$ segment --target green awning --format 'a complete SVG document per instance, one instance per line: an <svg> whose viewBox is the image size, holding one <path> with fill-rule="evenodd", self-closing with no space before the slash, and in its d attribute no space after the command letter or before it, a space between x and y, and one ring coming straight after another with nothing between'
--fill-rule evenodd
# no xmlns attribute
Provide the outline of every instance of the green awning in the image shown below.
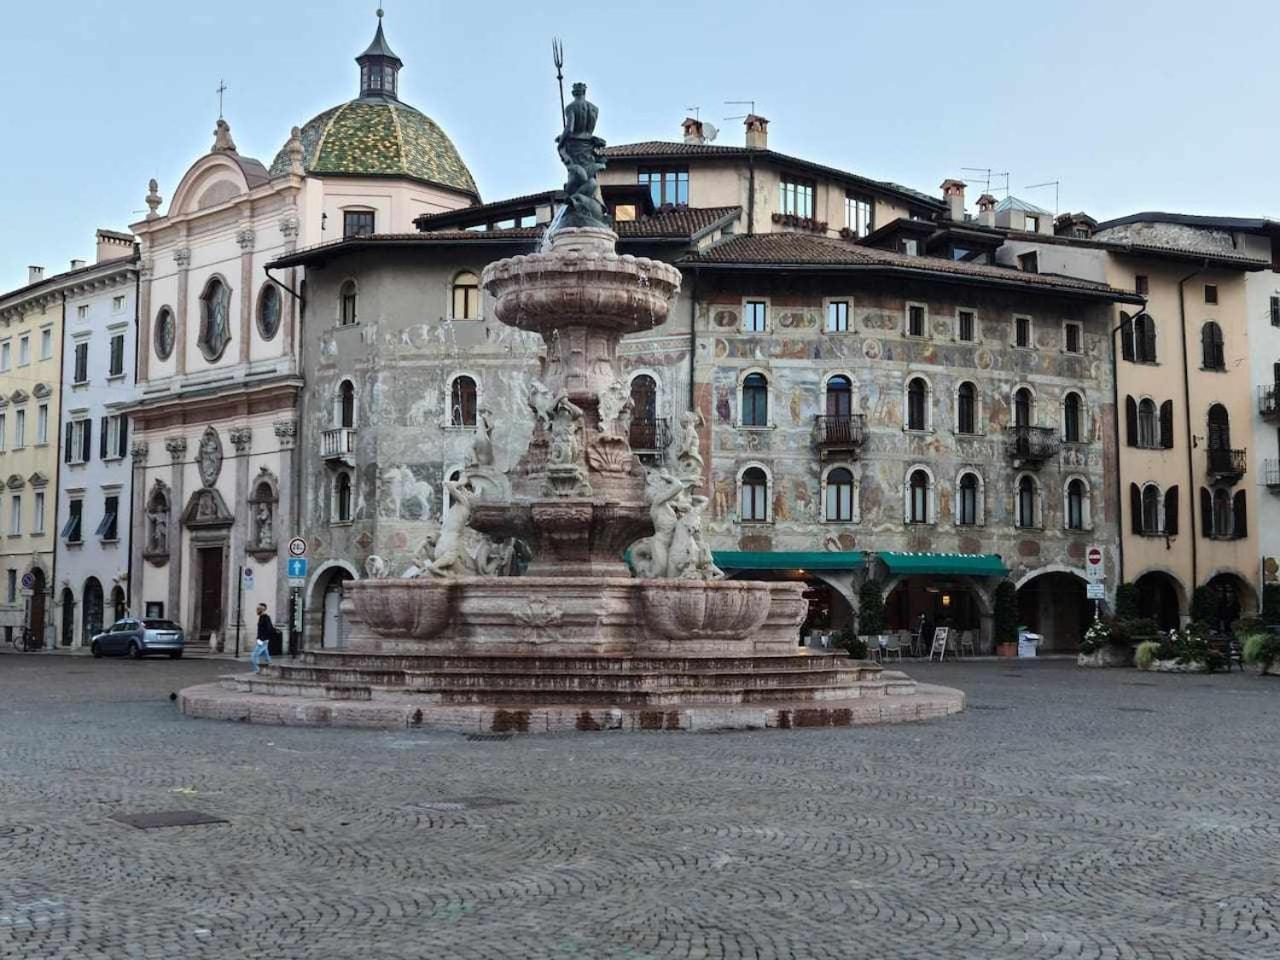
<svg viewBox="0 0 1280 960"><path fill-rule="evenodd" d="M1006 576L1009 571L997 554L906 553L882 551L878 555L892 576L904 576L930 574L984 576Z"/></svg>
<svg viewBox="0 0 1280 960"><path fill-rule="evenodd" d="M862 568L864 561L863 551L713 551L713 558L716 565L722 569L739 570L826 570L834 569L847 570Z"/></svg>

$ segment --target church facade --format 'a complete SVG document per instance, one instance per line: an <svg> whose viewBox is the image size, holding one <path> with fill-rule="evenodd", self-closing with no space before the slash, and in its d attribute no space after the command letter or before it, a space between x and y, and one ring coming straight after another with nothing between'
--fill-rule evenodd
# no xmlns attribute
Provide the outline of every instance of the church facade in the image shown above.
<svg viewBox="0 0 1280 960"><path fill-rule="evenodd" d="M140 244L138 399L128 411L133 419L133 611L173 619L183 625L192 649L232 650L253 617L243 614L262 601L284 627L289 599L283 574L286 541L299 530L297 415L303 379L298 343L307 301L306 281L300 269L271 273L266 265L300 247L339 237L408 230L415 216L465 206L477 200L474 182L449 139L429 118L398 100L399 59L388 46L380 22L374 40L358 59L360 95L296 127L269 166L239 152L226 121L219 118L211 151L189 167L164 210L157 183L151 181L146 218L132 226Z"/></svg>

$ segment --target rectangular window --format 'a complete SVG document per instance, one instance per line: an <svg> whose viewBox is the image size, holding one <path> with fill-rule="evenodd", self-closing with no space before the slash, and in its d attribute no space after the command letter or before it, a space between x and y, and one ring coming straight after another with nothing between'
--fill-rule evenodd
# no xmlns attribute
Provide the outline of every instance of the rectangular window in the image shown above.
<svg viewBox="0 0 1280 960"><path fill-rule="evenodd" d="M121 333L112 336L110 343L110 355L109 376L120 376L124 374L125 335Z"/></svg>
<svg viewBox="0 0 1280 960"><path fill-rule="evenodd" d="M42 490L34 493L34 506L32 534L43 534L45 526L45 494Z"/></svg>
<svg viewBox="0 0 1280 960"><path fill-rule="evenodd" d="M118 525L117 520L119 500L118 494L105 497L103 517L94 534L104 541L114 541L118 539L117 531Z"/></svg>
<svg viewBox="0 0 1280 960"><path fill-rule="evenodd" d="M43 329L41 333L40 360L46 360L51 359L53 354L52 343L53 337L53 333L51 329Z"/></svg>
<svg viewBox="0 0 1280 960"><path fill-rule="evenodd" d="M11 568L7 570L6 593L6 602L10 604L16 603L17 599L17 571Z"/></svg>
<svg viewBox="0 0 1280 960"><path fill-rule="evenodd" d="M1280 296L1272 296L1270 299L1270 316L1271 326L1280 327Z"/></svg>
<svg viewBox="0 0 1280 960"><path fill-rule="evenodd" d="M975 340L975 316L973 311L969 311L961 310L958 315L958 339L962 341L971 342Z"/></svg>
<svg viewBox="0 0 1280 960"><path fill-rule="evenodd" d="M1026 215L1024 221L1024 227L1025 231L1035 233L1039 232L1040 221L1038 216Z"/></svg>
<svg viewBox="0 0 1280 960"><path fill-rule="evenodd" d="M21 534L22 530L22 502L21 495L13 495L11 498L10 521L10 526L9 533L13 535Z"/></svg>
<svg viewBox="0 0 1280 960"><path fill-rule="evenodd" d="M1030 348L1032 345L1031 321L1029 317L1015 317L1015 346L1022 348Z"/></svg>
<svg viewBox="0 0 1280 960"><path fill-rule="evenodd" d="M17 449L25 446L26 416L26 410L16 410L15 417L14 448Z"/></svg>
<svg viewBox="0 0 1280 960"><path fill-rule="evenodd" d="M452 319L458 320L471 319L477 319L480 315L480 290L478 282L474 274L464 274L455 279L452 289Z"/></svg>
<svg viewBox="0 0 1280 960"><path fill-rule="evenodd" d="M924 337L926 333L926 311L924 305L910 304L907 309L907 335L915 337Z"/></svg>
<svg viewBox="0 0 1280 960"><path fill-rule="evenodd" d="M100 427L100 459L104 460L119 459L125 457L127 450L127 419L122 415L112 415L101 418Z"/></svg>
<svg viewBox="0 0 1280 960"><path fill-rule="evenodd" d="M1204 302L1207 304L1218 304L1218 290L1216 284L1204 284Z"/></svg>
<svg viewBox="0 0 1280 960"><path fill-rule="evenodd" d="M919 241L913 238L899 240L898 247L898 252L902 253L909 256L915 256L919 255Z"/></svg>
<svg viewBox="0 0 1280 960"><path fill-rule="evenodd" d="M29 364L31 360L30 351L30 337L27 333L20 337L19 344L18 365L25 365Z"/></svg>
<svg viewBox="0 0 1280 960"><path fill-rule="evenodd" d="M641 167L638 171L638 184L649 186L653 203L656 208L668 205L687 205L689 201L689 173L687 167Z"/></svg>
<svg viewBox="0 0 1280 960"><path fill-rule="evenodd" d="M1018 257L1019 268L1024 272L1031 273L1038 273L1038 253L1034 251L1021 254Z"/></svg>
<svg viewBox="0 0 1280 960"><path fill-rule="evenodd" d="M6 414L0 412L0 451L5 450L6 440Z"/></svg>
<svg viewBox="0 0 1280 960"><path fill-rule="evenodd" d="M344 238L369 236L374 233L375 215L373 211L344 211L344 227L343 234Z"/></svg>
<svg viewBox="0 0 1280 960"><path fill-rule="evenodd" d="M1147 275L1135 275L1135 293L1146 296L1149 292L1149 279Z"/></svg>
<svg viewBox="0 0 1280 960"><path fill-rule="evenodd" d="M82 526L83 500L73 499L68 502L68 518L61 532L62 538L69 543L79 543L82 539Z"/></svg>
<svg viewBox="0 0 1280 960"><path fill-rule="evenodd" d="M847 194L845 200L845 226L855 237L862 238L870 234L874 229L874 203L871 197L853 194Z"/></svg>
<svg viewBox="0 0 1280 960"><path fill-rule="evenodd" d="M830 301L827 306L827 313L826 328L827 332L847 332L849 328L849 305L847 301Z"/></svg>
<svg viewBox="0 0 1280 960"><path fill-rule="evenodd" d="M123 311L125 304L125 297L121 295L113 297L112 304L112 310L117 313Z"/></svg>
<svg viewBox="0 0 1280 960"><path fill-rule="evenodd" d="M0 344L0 372L4 372L9 370L11 365L11 344L8 340Z"/></svg>
<svg viewBox="0 0 1280 960"><path fill-rule="evenodd" d="M75 344L73 384L83 384L88 382L88 360L89 344L86 340Z"/></svg>
<svg viewBox="0 0 1280 960"><path fill-rule="evenodd" d="M37 409L36 436L36 444L46 444L48 439L49 408L47 403L39 405Z"/></svg>
<svg viewBox="0 0 1280 960"><path fill-rule="evenodd" d="M1078 354L1082 352L1082 329L1080 323L1070 322L1066 322L1064 329L1065 340L1064 347L1066 352L1071 353Z"/></svg>
<svg viewBox="0 0 1280 960"><path fill-rule="evenodd" d="M82 304L77 307L77 318L80 320L85 320L88 315L88 304Z"/></svg>
<svg viewBox="0 0 1280 960"><path fill-rule="evenodd" d="M743 328L745 332L760 333L766 332L767 326L767 303L763 301L747 301L744 307Z"/></svg>
<svg viewBox="0 0 1280 960"><path fill-rule="evenodd" d="M64 462L68 464L78 464L87 463L91 456L91 422L87 419L79 419L68 423L65 437Z"/></svg>
<svg viewBox="0 0 1280 960"><path fill-rule="evenodd" d="M814 197L815 187L814 182L791 177L783 176L780 182L780 212L785 215L791 215L803 218L812 218L814 209Z"/></svg>

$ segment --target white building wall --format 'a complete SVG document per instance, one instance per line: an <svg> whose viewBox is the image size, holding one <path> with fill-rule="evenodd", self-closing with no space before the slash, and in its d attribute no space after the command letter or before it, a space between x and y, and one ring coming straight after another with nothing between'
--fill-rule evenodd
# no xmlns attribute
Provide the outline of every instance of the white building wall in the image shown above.
<svg viewBox="0 0 1280 960"><path fill-rule="evenodd" d="M1245 287L1250 365L1248 374L1255 397L1251 420L1254 461L1261 468L1253 478L1256 492L1252 498L1256 507L1260 554L1264 563L1268 557L1280 564L1280 419L1280 417L1263 417L1257 398L1259 388L1275 389L1277 378L1275 364L1280 363L1280 328L1271 323L1271 299L1280 296L1280 273L1265 270L1247 274ZM1270 250L1265 238L1249 237L1253 242L1264 244L1264 249L1248 249L1248 255L1270 259Z"/></svg>

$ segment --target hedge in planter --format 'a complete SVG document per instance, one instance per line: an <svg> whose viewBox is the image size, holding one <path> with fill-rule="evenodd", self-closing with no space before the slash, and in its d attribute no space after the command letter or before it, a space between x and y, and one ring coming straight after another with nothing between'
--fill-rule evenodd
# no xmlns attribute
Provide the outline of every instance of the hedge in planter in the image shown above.
<svg viewBox="0 0 1280 960"><path fill-rule="evenodd" d="M1003 580L995 589L993 601L993 641L997 646L1009 644L1017 645L1018 639L1018 612L1015 586L1010 580Z"/></svg>
<svg viewBox="0 0 1280 960"><path fill-rule="evenodd" d="M887 627L882 590L878 582L869 579L862 584L859 591L859 612L858 617L859 633L864 636L881 634L885 632Z"/></svg>
<svg viewBox="0 0 1280 960"><path fill-rule="evenodd" d="M1245 639L1243 647L1243 659L1245 663L1258 665L1260 674L1268 674L1280 661L1280 639L1268 632L1252 634Z"/></svg>

